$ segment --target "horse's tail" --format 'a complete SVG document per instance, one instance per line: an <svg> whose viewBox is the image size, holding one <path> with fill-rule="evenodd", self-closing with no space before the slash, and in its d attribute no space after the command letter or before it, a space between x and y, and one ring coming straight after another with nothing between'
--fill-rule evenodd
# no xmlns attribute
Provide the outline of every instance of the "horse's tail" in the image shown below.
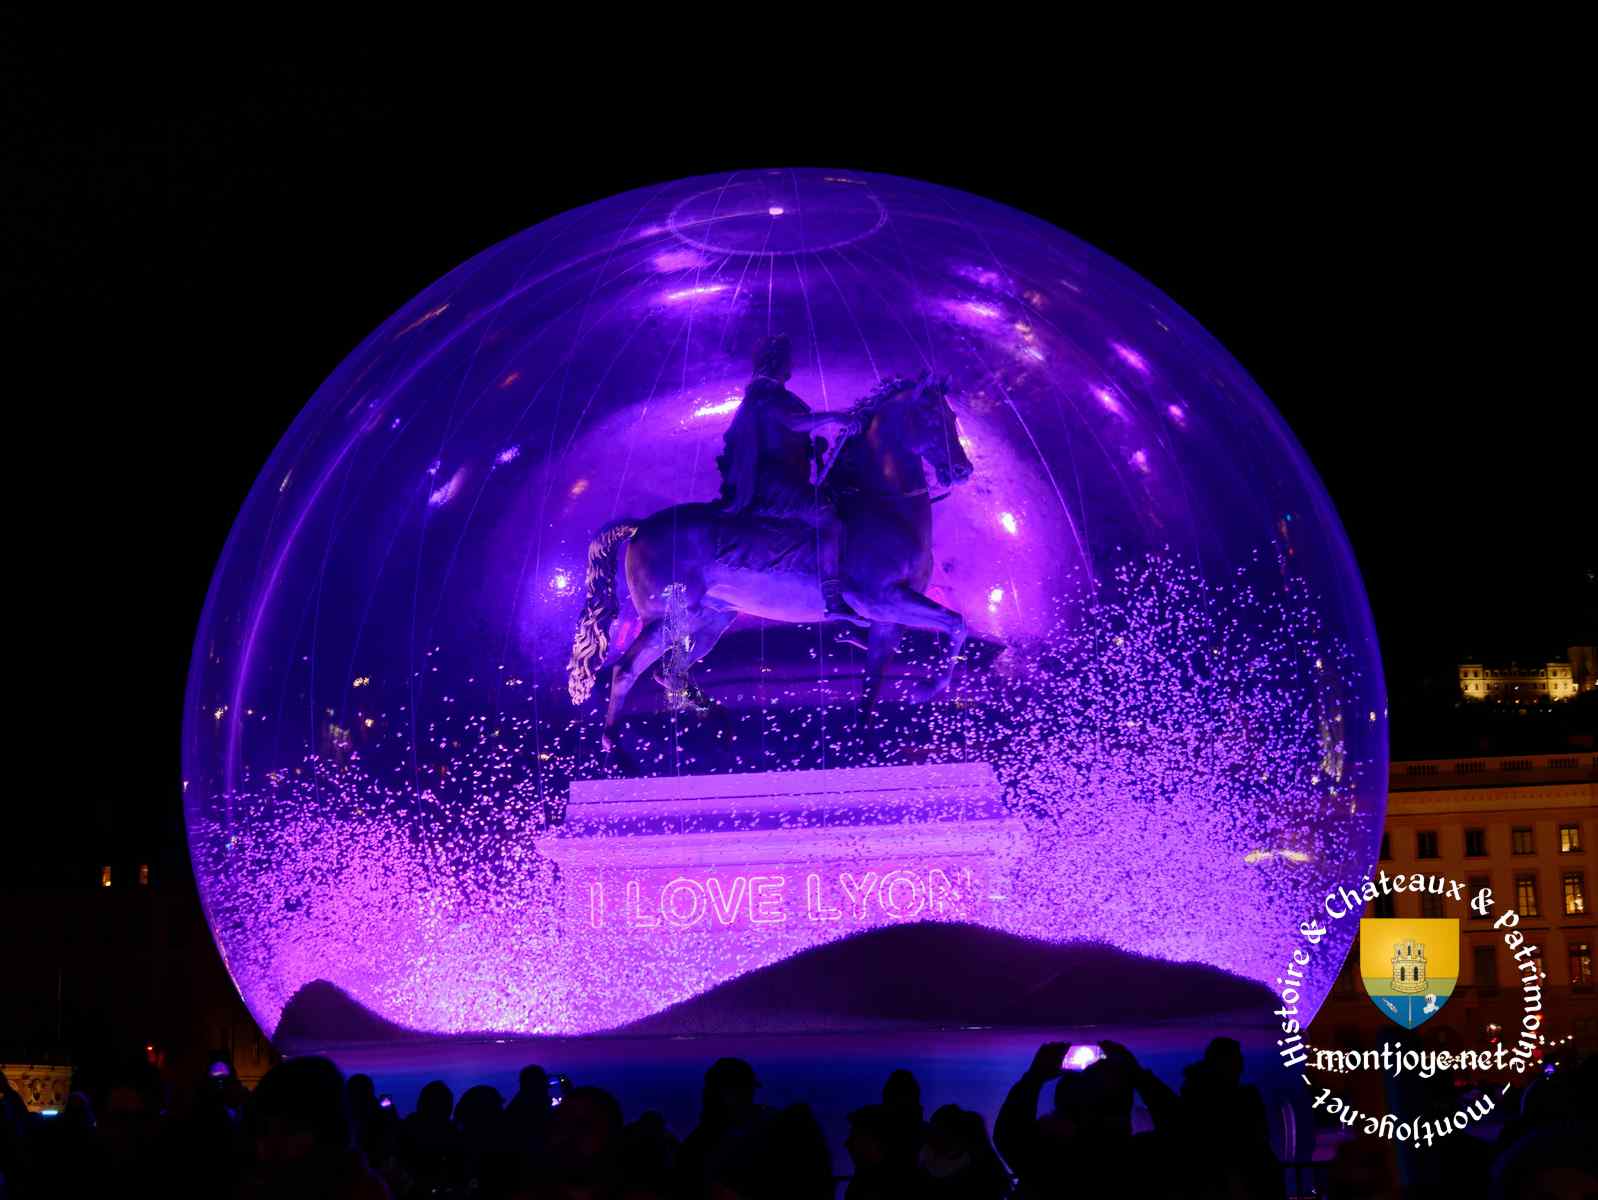
<svg viewBox="0 0 1598 1200"><path fill-rule="evenodd" d="M567 667L569 696L574 704L581 704L591 697L598 669L605 660L609 646L609 627L620 611L615 582L619 546L636 533L639 526L637 520L625 519L604 526L590 542L585 583L586 603L575 631L572 654Z"/></svg>

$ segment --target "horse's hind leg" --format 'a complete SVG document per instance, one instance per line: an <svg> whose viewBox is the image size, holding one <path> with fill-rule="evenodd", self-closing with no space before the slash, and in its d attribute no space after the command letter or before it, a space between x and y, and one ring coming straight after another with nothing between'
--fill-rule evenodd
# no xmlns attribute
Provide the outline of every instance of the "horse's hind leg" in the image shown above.
<svg viewBox="0 0 1598 1200"><path fill-rule="evenodd" d="M608 751L614 748L614 742L619 716L629 693L638 680L664 653L664 623L660 618L647 623L618 661L613 671L610 696L601 740L602 748Z"/></svg>
<svg viewBox="0 0 1598 1200"><path fill-rule="evenodd" d="M681 679L671 681L661 678L662 686L682 686L689 702L701 716L709 712L714 704L695 683L687 677L687 671L709 653L736 616L736 611L701 606L688 612L689 626L688 634L692 640L692 646L685 660L680 661Z"/></svg>
<svg viewBox="0 0 1598 1200"><path fill-rule="evenodd" d="M897 623L886 621L875 621L871 624L868 636L863 693L860 713L862 722L869 721L881 693L886 665L897 649L902 633L901 627Z"/></svg>

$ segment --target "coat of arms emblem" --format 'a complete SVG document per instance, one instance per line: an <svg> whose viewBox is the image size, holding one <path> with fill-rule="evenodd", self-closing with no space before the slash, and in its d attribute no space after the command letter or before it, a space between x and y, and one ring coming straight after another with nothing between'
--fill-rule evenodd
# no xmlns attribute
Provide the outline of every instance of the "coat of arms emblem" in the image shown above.
<svg viewBox="0 0 1598 1200"><path fill-rule="evenodd" d="M1385 1015L1407 1029L1414 1029L1440 1010L1451 995L1459 975L1459 922L1457 918L1362 918L1360 925L1360 974L1368 996Z"/></svg>

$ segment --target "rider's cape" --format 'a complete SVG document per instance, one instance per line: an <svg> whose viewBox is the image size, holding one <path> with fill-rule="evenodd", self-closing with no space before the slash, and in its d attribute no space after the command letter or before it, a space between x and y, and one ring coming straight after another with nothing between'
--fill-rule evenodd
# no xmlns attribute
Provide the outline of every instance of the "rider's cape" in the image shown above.
<svg viewBox="0 0 1598 1200"><path fill-rule="evenodd" d="M801 516L816 503L810 480L811 445L808 435L791 429L776 419L780 414L803 415L810 411L804 402L776 381L762 377L753 380L724 436L724 451L716 460L722 474L722 504L729 513L741 513L752 510L766 516Z"/></svg>

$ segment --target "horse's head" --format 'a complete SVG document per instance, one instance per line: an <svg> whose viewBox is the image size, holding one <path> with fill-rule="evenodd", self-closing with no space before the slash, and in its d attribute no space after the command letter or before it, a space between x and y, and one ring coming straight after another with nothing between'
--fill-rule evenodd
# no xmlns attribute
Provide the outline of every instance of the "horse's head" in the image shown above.
<svg viewBox="0 0 1598 1200"><path fill-rule="evenodd" d="M965 482L971 477L974 468L960 441L956 416L947 398L951 385L947 376L935 377L924 372L912 388L900 398L903 434L907 447L931 464L940 485L946 487Z"/></svg>

